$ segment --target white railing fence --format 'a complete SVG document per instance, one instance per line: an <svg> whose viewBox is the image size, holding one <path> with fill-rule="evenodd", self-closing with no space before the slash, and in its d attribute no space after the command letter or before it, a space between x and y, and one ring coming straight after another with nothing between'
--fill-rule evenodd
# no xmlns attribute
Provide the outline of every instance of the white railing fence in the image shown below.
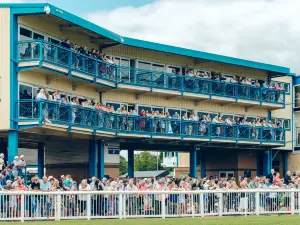
<svg viewBox="0 0 300 225"><path fill-rule="evenodd" d="M161 218L176 217L197 217L212 216L235 215L245 215L288 214L300 214L300 190L294 189L288 189L267 190L258 189L254 190L242 190L186 191L170 191L164 192L160 191L118 192L109 192L105 191L93 192L23 192L8 191L0 193L0 221L14 221L41 220L57 220L83 219L87 220L99 218L116 218L120 219L146 217L157 217Z"/></svg>

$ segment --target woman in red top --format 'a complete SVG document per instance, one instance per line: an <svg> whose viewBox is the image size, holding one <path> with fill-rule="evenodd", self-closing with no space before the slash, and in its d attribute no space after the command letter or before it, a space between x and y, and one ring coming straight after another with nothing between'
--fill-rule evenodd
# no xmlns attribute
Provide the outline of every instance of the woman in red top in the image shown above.
<svg viewBox="0 0 300 225"><path fill-rule="evenodd" d="M139 127L142 132L145 128L145 118L140 118L138 119L139 123ZM144 109L140 112L140 116L142 117L145 117L147 115Z"/></svg>

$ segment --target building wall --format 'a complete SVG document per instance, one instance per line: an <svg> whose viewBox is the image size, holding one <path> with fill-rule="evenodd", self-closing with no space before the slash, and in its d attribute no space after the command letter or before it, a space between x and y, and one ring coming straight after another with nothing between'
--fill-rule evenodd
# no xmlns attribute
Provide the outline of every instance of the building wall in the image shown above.
<svg viewBox="0 0 300 225"><path fill-rule="evenodd" d="M196 107L194 100L184 99L177 98L168 100L164 97L150 95L146 95L142 96L138 99L136 99L136 95L132 93L128 92L113 91L109 91L102 94L103 102L110 101L128 103L146 105L160 106L170 108L180 108L189 110L204 111L209 111L221 113L235 114L253 116L267 117L267 110L263 108L250 108L246 113L245 107L238 105L234 104L228 105L222 105L211 102L202 102Z"/></svg>
<svg viewBox="0 0 300 225"><path fill-rule="evenodd" d="M185 66L193 68L205 69L207 70L226 73L231 74L251 77L260 79L265 80L267 79L267 74L265 71L254 69L233 65L221 63L216 62L199 60L189 57L161 52L157 52L152 50L138 48L129 46L119 45L120 46L115 46L104 50L105 53L128 58L155 62L163 64L178 66L185 67Z"/></svg>
<svg viewBox="0 0 300 225"><path fill-rule="evenodd" d="M76 95L84 96L87 97L95 99L97 101L99 101L99 92L98 92L93 88L87 88L86 86L82 85L83 86L78 86L74 92L72 88L72 83L68 78L61 76L60 78L58 74L57 79L53 79L50 84L47 84L46 81L47 76L42 72L35 73L33 72L27 71L23 71L18 74L18 81L20 82L37 85L56 90L58 90Z"/></svg>
<svg viewBox="0 0 300 225"><path fill-rule="evenodd" d="M70 39L71 42L76 43L81 46L85 45L89 48L98 48L100 47L96 44L92 43L88 35L80 31L81 30L75 31L68 31L60 29L59 22L59 20L55 21L55 18L51 16L47 15L41 15L37 16L19 16L18 19L18 24L23 25L51 36L55 37L61 40L68 39Z"/></svg>
<svg viewBox="0 0 300 225"><path fill-rule="evenodd" d="M286 77L273 78L272 80L284 82L290 84L290 93L288 96L286 93L285 98L286 105L284 109L281 109L275 110L271 112L271 116L277 118L281 118L290 119L291 123L291 129L290 131L286 131L286 146L278 149L291 150L292 150L293 134L292 130L292 126L293 120L292 122L293 112L293 99L292 95L293 89L293 77L291 76L284 76Z"/></svg>
<svg viewBox="0 0 300 225"><path fill-rule="evenodd" d="M300 171L300 154L295 152L290 152L288 156L288 170L292 172Z"/></svg>
<svg viewBox="0 0 300 225"><path fill-rule="evenodd" d="M10 52L10 8L0 8L0 35L1 39L0 44L0 50L1 54L0 61L0 103L1 112L0 121L0 130L6 130L10 128L10 90Z"/></svg>

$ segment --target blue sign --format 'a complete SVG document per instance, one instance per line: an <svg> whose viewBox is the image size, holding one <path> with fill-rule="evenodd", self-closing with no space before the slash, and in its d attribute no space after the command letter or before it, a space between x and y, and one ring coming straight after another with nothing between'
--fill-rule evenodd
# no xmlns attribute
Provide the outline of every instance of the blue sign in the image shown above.
<svg viewBox="0 0 300 225"><path fill-rule="evenodd" d="M108 144L108 154L119 154L120 152L120 145L118 144Z"/></svg>

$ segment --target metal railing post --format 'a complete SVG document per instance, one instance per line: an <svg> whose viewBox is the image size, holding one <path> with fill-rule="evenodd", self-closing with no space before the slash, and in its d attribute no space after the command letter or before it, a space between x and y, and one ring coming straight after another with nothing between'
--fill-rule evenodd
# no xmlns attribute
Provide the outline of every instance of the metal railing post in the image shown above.
<svg viewBox="0 0 300 225"><path fill-rule="evenodd" d="M118 212L119 210L119 219L123 219L123 195L121 192L119 195ZM124 209L125 211L125 208Z"/></svg>
<svg viewBox="0 0 300 225"><path fill-rule="evenodd" d="M20 198L21 196L21 210L20 208L21 212L19 213L21 213L20 217L21 215L21 222L24 222L25 216L25 195L23 194L21 194Z"/></svg>
<svg viewBox="0 0 300 225"><path fill-rule="evenodd" d="M257 216L259 215L260 207L260 195L259 191L256 191L255 194L255 212Z"/></svg>
<svg viewBox="0 0 300 225"><path fill-rule="evenodd" d="M291 193L291 214L293 215L295 212L295 193L293 190Z"/></svg>
<svg viewBox="0 0 300 225"><path fill-rule="evenodd" d="M166 194L162 194L162 198L161 205L162 206L161 209L161 214L163 219L165 219L166 212L166 208L165 204Z"/></svg>
<svg viewBox="0 0 300 225"><path fill-rule="evenodd" d="M91 193L87 194L87 220L90 220L91 218L91 194L89 194Z"/></svg>
<svg viewBox="0 0 300 225"><path fill-rule="evenodd" d="M219 204L218 202L219 206L219 216L222 216L223 212L223 193L219 193Z"/></svg>
<svg viewBox="0 0 300 225"><path fill-rule="evenodd" d="M204 194L202 193L200 193L200 213L201 217L204 217Z"/></svg>
<svg viewBox="0 0 300 225"><path fill-rule="evenodd" d="M61 194L58 193L56 200L55 209L55 221L60 221L61 217L61 196L62 198Z"/></svg>

